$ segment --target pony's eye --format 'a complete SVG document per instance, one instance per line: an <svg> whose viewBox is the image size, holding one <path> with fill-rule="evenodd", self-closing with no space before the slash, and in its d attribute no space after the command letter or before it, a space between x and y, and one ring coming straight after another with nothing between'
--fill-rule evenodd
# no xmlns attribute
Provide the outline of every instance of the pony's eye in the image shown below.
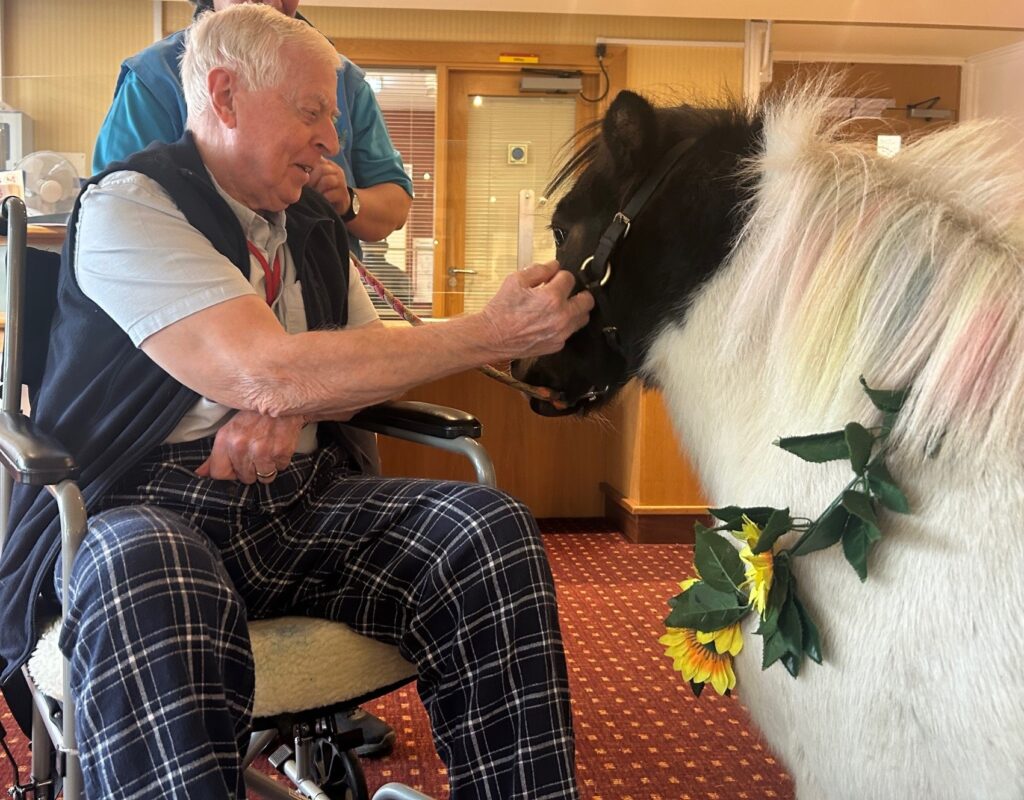
<svg viewBox="0 0 1024 800"><path fill-rule="evenodd" d="M564 229L557 227L552 227L552 233L556 247L562 247L567 239L567 233Z"/></svg>

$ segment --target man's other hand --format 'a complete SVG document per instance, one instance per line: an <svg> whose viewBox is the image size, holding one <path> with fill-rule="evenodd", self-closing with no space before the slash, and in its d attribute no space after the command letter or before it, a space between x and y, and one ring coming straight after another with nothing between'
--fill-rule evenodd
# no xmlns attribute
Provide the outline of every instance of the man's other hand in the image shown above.
<svg viewBox="0 0 1024 800"><path fill-rule="evenodd" d="M286 468L295 452L300 432L306 420L300 416L272 417L255 412L242 410L237 412L217 433L210 456L196 471L197 475L218 480L237 480L248 485L258 481L266 483L272 482L278 471Z"/></svg>

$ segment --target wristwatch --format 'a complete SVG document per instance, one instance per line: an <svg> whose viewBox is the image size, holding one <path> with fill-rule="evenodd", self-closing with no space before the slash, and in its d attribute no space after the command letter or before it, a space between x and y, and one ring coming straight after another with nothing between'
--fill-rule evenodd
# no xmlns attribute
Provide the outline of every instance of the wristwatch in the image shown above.
<svg viewBox="0 0 1024 800"><path fill-rule="evenodd" d="M360 202L359 197L355 190L349 185L348 190L350 199L350 203L349 207L345 213L341 215L341 219L346 223L354 220L360 212Z"/></svg>

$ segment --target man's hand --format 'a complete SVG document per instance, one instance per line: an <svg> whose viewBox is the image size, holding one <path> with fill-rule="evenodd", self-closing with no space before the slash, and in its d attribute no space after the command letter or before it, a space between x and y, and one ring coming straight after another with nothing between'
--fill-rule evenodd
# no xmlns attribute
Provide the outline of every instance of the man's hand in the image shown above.
<svg viewBox="0 0 1024 800"><path fill-rule="evenodd" d="M346 213L349 209L351 198L349 194L347 180L343 169L336 163L323 157L319 164L315 166L310 175L309 185L323 195L340 216Z"/></svg>
<svg viewBox="0 0 1024 800"><path fill-rule="evenodd" d="M273 417L245 410L236 413L231 420L218 430L210 457L195 471L197 475L218 480L237 480L248 485L257 482L271 483L279 470L286 469L295 451L300 431L305 423L305 418L300 416Z"/></svg>
<svg viewBox="0 0 1024 800"><path fill-rule="evenodd" d="M570 273L560 270L556 260L543 264L535 264L506 278L497 293L481 311L481 317L488 323L494 345L505 358L519 358L549 354L561 349L566 339L587 323L594 301L589 291L583 291L569 298L576 283Z"/></svg>

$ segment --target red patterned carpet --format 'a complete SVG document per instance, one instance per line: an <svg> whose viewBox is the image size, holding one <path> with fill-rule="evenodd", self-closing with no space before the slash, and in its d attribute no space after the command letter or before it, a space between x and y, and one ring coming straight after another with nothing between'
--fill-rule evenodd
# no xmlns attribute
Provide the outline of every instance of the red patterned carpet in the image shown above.
<svg viewBox="0 0 1024 800"><path fill-rule="evenodd" d="M719 698L711 689L694 698L658 645L668 597L678 592L677 582L688 574L693 548L679 545L634 545L599 521L548 521L542 525L559 593L560 613L567 650L578 744L577 767L583 800L792 800L792 781L752 729L739 697ZM364 762L370 789L389 781L401 781L440 799L448 797L445 771L433 750L425 714L411 685L367 706L399 731L395 751L384 760ZM0 788L10 785L9 763L0 761ZM3 723L9 732L17 728L3 707Z"/></svg>

